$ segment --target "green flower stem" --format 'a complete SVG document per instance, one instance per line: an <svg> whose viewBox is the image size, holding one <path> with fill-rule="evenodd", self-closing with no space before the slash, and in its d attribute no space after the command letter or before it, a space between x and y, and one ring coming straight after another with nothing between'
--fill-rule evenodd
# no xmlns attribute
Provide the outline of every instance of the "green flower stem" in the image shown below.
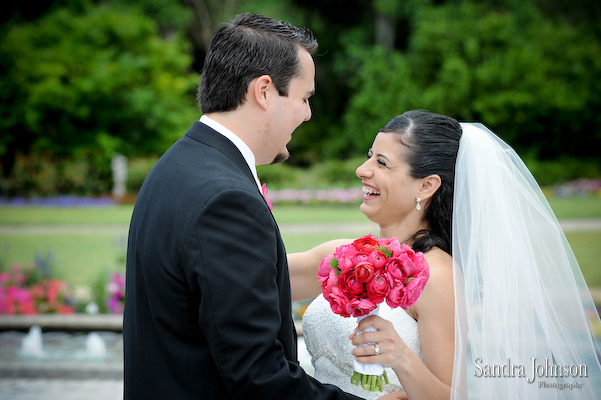
<svg viewBox="0 0 601 400"><path fill-rule="evenodd" d="M377 376L373 375L364 375L355 371L354 370L351 379L351 383L356 386L361 386L365 390L373 392L379 391L382 392L384 384L390 384L385 370L382 375Z"/></svg>

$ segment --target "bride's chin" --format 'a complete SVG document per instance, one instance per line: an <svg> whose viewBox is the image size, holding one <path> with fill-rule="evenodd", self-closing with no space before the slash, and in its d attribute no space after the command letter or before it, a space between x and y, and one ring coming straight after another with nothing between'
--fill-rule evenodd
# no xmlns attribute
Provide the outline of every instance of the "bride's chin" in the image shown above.
<svg viewBox="0 0 601 400"><path fill-rule="evenodd" d="M374 222L378 223L372 219L372 215L369 211L369 209L367 205L366 205L364 201L360 206L360 211L369 219L373 222Z"/></svg>

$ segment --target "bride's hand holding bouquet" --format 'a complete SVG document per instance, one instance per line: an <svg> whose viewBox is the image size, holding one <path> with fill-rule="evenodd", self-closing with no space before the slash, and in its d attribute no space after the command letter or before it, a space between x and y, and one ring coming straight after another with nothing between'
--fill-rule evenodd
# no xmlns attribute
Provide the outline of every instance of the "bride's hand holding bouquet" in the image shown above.
<svg viewBox="0 0 601 400"><path fill-rule="evenodd" d="M406 309L414 304L421 293L429 277L429 269L422 252L413 252L409 246L400 244L396 238L380 239L372 235L367 235L356 240L350 244L338 247L334 254L328 255L322 260L318 272L318 278L322 285L323 296L329 302L333 312L344 317L357 317L359 322L365 317L378 314L379 306L384 300L392 308L400 307ZM371 391L381 391L384 383L388 380L382 364L365 364L354 361L354 371L350 382ZM365 343L372 345L376 356L381 352L376 343ZM357 334L377 329L371 327Z"/></svg>
<svg viewBox="0 0 601 400"><path fill-rule="evenodd" d="M356 347L351 352L352 356L361 363L374 363L381 364L385 367L391 367L398 375L399 367L403 361L415 355L411 349L398 334L391 322L379 316L373 315L366 318L360 321L355 331L350 334L349 338ZM376 356L373 342L378 344L378 353ZM370 327L374 329L370 331L367 331Z"/></svg>

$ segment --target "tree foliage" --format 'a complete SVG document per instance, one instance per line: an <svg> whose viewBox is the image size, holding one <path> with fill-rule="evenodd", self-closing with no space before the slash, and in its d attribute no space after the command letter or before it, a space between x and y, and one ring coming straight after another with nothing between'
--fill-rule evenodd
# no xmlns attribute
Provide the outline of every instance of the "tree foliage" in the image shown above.
<svg viewBox="0 0 601 400"><path fill-rule="evenodd" d="M188 44L177 35L167 39L159 36L157 24L134 8L111 7L100 5L79 12L66 8L57 9L35 21L10 26L0 45L0 151L3 167L10 167L11 158L17 153L49 153L55 156L80 156L84 153L93 154L109 169L108 161L116 153L128 155L162 152L166 143L174 141L198 114L193 99L198 77L188 71L191 60Z"/></svg>
<svg viewBox="0 0 601 400"><path fill-rule="evenodd" d="M14 190L33 191L59 157L67 159L53 176L69 191L85 176L94 176L97 182L83 190L105 190L110 179L109 160L116 153L135 156L161 154L181 135L198 115L195 92L206 49L215 26L241 12L256 12L309 27L317 36L321 48L315 57L317 94L311 99L313 119L300 127L289 145L292 156L290 165L308 166L329 159L345 160L360 155L370 146L375 134L390 118L410 109L425 109L468 121L482 121L516 148L526 159L542 161L591 157L597 164L601 138L601 48L601 6L596 0L574 0L568 5L558 0L402 0L224 0L46 0L40 8L31 8L25 3L13 5L12 11L0 18L0 166L6 176L14 166L23 183Z"/></svg>
<svg viewBox="0 0 601 400"><path fill-rule="evenodd" d="M326 152L331 156L356 154L368 148L376 132L392 117L410 109L424 109L452 116L460 120L482 121L521 151L537 157L556 158L563 154L575 156L594 156L601 143L601 133L597 128L601 120L596 110L601 109L601 44L585 27L547 18L537 9L524 4L518 9L501 8L469 1L414 7L409 20L403 10L395 12L396 17L410 22L411 35L404 49L373 45L369 36L349 30L342 42L342 50L334 59L334 67L340 77L347 77L349 96L339 126L331 126Z"/></svg>

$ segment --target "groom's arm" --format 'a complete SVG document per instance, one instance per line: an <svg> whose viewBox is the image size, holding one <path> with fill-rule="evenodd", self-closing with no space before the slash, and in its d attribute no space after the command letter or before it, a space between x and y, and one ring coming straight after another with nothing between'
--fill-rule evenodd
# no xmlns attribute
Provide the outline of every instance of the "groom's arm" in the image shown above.
<svg viewBox="0 0 601 400"><path fill-rule="evenodd" d="M199 313L199 324L208 341L211 353L220 375L233 398L318 399L359 399L331 385L323 385L305 373L299 365L286 359L284 349L278 337L281 325L291 323L280 319L280 292L277 284L279 272L277 266L277 236L275 224L267 207L259 196L240 190L232 190L218 194L203 209L187 241L186 262L190 283L199 287L201 295Z"/></svg>

